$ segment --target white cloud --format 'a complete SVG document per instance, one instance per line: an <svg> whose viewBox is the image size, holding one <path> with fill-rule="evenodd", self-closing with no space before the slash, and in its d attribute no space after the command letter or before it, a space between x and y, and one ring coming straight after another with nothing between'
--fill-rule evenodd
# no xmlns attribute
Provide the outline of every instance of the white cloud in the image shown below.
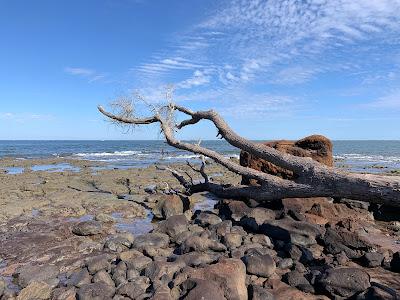
<svg viewBox="0 0 400 300"><path fill-rule="evenodd" d="M83 68L75 67L67 67L63 70L68 74L85 78L91 83L105 78L106 76L106 74L102 73L100 73L92 69Z"/></svg>
<svg viewBox="0 0 400 300"><path fill-rule="evenodd" d="M7 112L1 113L0 111L0 120L5 121L11 121L21 123L25 122L40 121L50 121L56 118L52 115L48 114L26 113L17 113Z"/></svg>
<svg viewBox="0 0 400 300"><path fill-rule="evenodd" d="M398 90L394 90L386 95L379 98L375 101L368 103L366 106L370 108L387 109L400 109L400 89L396 89Z"/></svg>
<svg viewBox="0 0 400 300"><path fill-rule="evenodd" d="M191 77L183 81L176 84L176 88L181 88L186 89L198 86L204 85L210 82L211 76L210 77L210 72L209 70L199 71L201 70L196 70Z"/></svg>

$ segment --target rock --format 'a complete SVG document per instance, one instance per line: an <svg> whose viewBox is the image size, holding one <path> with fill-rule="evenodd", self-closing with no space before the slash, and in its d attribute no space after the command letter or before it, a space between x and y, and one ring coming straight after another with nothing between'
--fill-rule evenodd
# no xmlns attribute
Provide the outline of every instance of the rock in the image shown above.
<svg viewBox="0 0 400 300"><path fill-rule="evenodd" d="M151 299L152 300L174 300L174 299L171 294L171 291L168 286L162 285L156 289Z"/></svg>
<svg viewBox="0 0 400 300"><path fill-rule="evenodd" d="M263 145L267 147L271 147L281 152L301 157L310 157L319 162L328 166L333 166L332 142L324 136L318 135L312 135L295 142L282 140L264 143ZM240 156L240 165L281 177L287 179L293 179L293 172L285 169L252 155L245 151L241 151ZM242 184L255 184L256 182L245 177L242 177Z"/></svg>
<svg viewBox="0 0 400 300"><path fill-rule="evenodd" d="M2 295L3 295L4 291L6 288L6 284L4 280L0 278L0 300Z"/></svg>
<svg viewBox="0 0 400 300"><path fill-rule="evenodd" d="M161 232L167 234L173 239L179 234L188 230L188 221L185 215L175 215L168 218L168 219L164 221L159 224L156 230L157 232Z"/></svg>
<svg viewBox="0 0 400 300"><path fill-rule="evenodd" d="M130 238L124 235L112 235L106 242L104 246L107 249L114 252L122 252L128 250L131 246L134 239L133 236Z"/></svg>
<svg viewBox="0 0 400 300"><path fill-rule="evenodd" d="M371 245L364 241L355 233L340 229L327 228L323 240L325 247L325 249L328 253L335 254L341 253L343 251L347 257L351 259L360 258L362 255L362 251L365 251L372 247Z"/></svg>
<svg viewBox="0 0 400 300"><path fill-rule="evenodd" d="M115 293L115 288L103 282L95 282L97 283L92 283L84 285L80 287L77 293L78 297L79 300L107 300L112 299Z"/></svg>
<svg viewBox="0 0 400 300"><path fill-rule="evenodd" d="M163 280L167 280L166 284L167 283L173 279L174 275L182 269L185 265L184 263L178 261L172 262L154 261L148 265L145 270L144 275L149 278L150 278L153 283L153 285L161 280L163 276Z"/></svg>
<svg viewBox="0 0 400 300"><path fill-rule="evenodd" d="M114 269L113 272L112 278L115 283L115 284L117 287L127 282L127 266L125 262L121 261L120 261Z"/></svg>
<svg viewBox="0 0 400 300"><path fill-rule="evenodd" d="M214 282L208 280L198 279L197 278L193 279L190 278L181 284L181 289L184 291L188 291L187 296L183 299L190 300L196 300L200 299L205 300L228 300L224 295L224 293L220 286Z"/></svg>
<svg viewBox="0 0 400 300"><path fill-rule="evenodd" d="M293 259L289 258L285 258L281 260L280 260L277 265L278 268L283 269L290 269L293 265Z"/></svg>
<svg viewBox="0 0 400 300"><path fill-rule="evenodd" d="M363 262L364 266L371 268L380 266L382 263L384 258L383 254L376 252L367 252L363 257Z"/></svg>
<svg viewBox="0 0 400 300"><path fill-rule="evenodd" d="M341 198L340 201L340 203L344 203L345 204L351 208L355 208L367 210L369 209L370 203L368 202L361 201L348 199L344 198Z"/></svg>
<svg viewBox="0 0 400 300"><path fill-rule="evenodd" d="M318 280L318 284L327 292L333 297L350 297L357 293L363 292L370 287L370 277L367 272L357 268L339 268L335 269L329 269L325 271L322 275L322 277Z"/></svg>
<svg viewBox="0 0 400 300"><path fill-rule="evenodd" d="M195 224L199 224L199 225L204 227L212 225L215 225L222 222L222 219L218 216L212 213L206 212L201 212L195 219Z"/></svg>
<svg viewBox="0 0 400 300"><path fill-rule="evenodd" d="M249 298L253 300L273 300L275 299L273 295L265 288L258 286L255 285L251 285L249 288Z"/></svg>
<svg viewBox="0 0 400 300"><path fill-rule="evenodd" d="M259 227L267 221L270 221L275 220L275 212L269 209L260 207L256 207L258 208L253 208L249 210L249 211L245 216L241 218L240 223L246 230L253 232L257 232L259 229Z"/></svg>
<svg viewBox="0 0 400 300"><path fill-rule="evenodd" d="M133 243L133 248L135 248L140 251L148 247L163 248L167 248L169 244L169 236L165 234L156 232L153 232L136 237L135 241Z"/></svg>
<svg viewBox="0 0 400 300"><path fill-rule="evenodd" d="M139 256L130 258L131 259L124 260L124 261L129 269L134 269L140 272L141 271L147 267L152 261L152 259L146 256L142 255Z"/></svg>
<svg viewBox="0 0 400 300"><path fill-rule="evenodd" d="M231 232L232 226L232 221L230 220L225 220L217 224L209 226L209 230L215 232L216 236L220 237L224 237L226 234Z"/></svg>
<svg viewBox="0 0 400 300"><path fill-rule="evenodd" d="M217 253L211 252L210 253L204 252L191 252L189 253L183 254L176 257L176 261L178 262L182 262L188 266L195 267L199 266L200 265L205 265L213 263L217 261L221 256L222 255Z"/></svg>
<svg viewBox="0 0 400 300"><path fill-rule="evenodd" d="M295 270L288 273L284 275L285 280L289 285L297 288L302 291L310 293L314 293L314 289L313 287L303 275L303 274Z"/></svg>
<svg viewBox="0 0 400 300"><path fill-rule="evenodd" d="M398 299L398 296L390 293L386 290L373 286L372 286L362 293L358 294L355 300L391 300Z"/></svg>
<svg viewBox="0 0 400 300"><path fill-rule="evenodd" d="M77 235L82 236L87 236L94 235L102 233L102 226L100 222L96 221L84 221L78 223L72 228L72 232Z"/></svg>
<svg viewBox="0 0 400 300"><path fill-rule="evenodd" d="M317 243L316 239L322 235L323 230L315 225L306 222L296 221L289 218L284 218L284 219L272 221L263 224L260 229L263 233L274 239L281 240L285 242L291 242L292 244L299 245L307 247Z"/></svg>
<svg viewBox="0 0 400 300"><path fill-rule="evenodd" d="M271 256L267 254L263 255L259 255L255 254L256 255L247 255L244 260L245 260L246 267L247 273L268 278L269 277L275 272L276 268L275 262Z"/></svg>
<svg viewBox="0 0 400 300"><path fill-rule="evenodd" d="M246 205L243 201L229 200L222 200L222 201L219 205L219 211L220 215L224 217L226 219L231 219L237 222L238 222L250 212L251 208Z"/></svg>
<svg viewBox="0 0 400 300"><path fill-rule="evenodd" d="M393 257L390 264L392 272L400 273L400 252L397 252L393 254Z"/></svg>
<svg viewBox="0 0 400 300"><path fill-rule="evenodd" d="M51 299L54 300L76 300L76 289L73 287L61 287L54 289L52 292Z"/></svg>
<svg viewBox="0 0 400 300"><path fill-rule="evenodd" d="M40 281L31 281L28 286L27 286L23 289L21 291L17 297L17 300L46 300L50 299L51 293L51 288L47 283Z"/></svg>
<svg viewBox="0 0 400 300"><path fill-rule="evenodd" d="M182 200L178 195L174 194L175 195L162 195L158 200L156 205L153 209L153 213L157 218L162 219L166 219L172 216L177 215L183 214L184 210L184 208Z"/></svg>
<svg viewBox="0 0 400 300"><path fill-rule="evenodd" d="M195 236L191 236L185 240L182 244L180 248L182 253L186 253L194 251L201 251L199 252L211 250L214 251L226 251L227 249L225 245L214 240L209 239L205 237Z"/></svg>
<svg viewBox="0 0 400 300"><path fill-rule="evenodd" d="M44 282L48 284L52 287L56 286L59 281L57 278L59 271L58 267L54 265L27 265L22 267L17 271L18 283L23 288L29 285L33 281L38 281Z"/></svg>
<svg viewBox="0 0 400 300"><path fill-rule="evenodd" d="M246 278L246 270L242 261L238 259L225 258L221 258L218 263L201 268L193 269L195 268L188 268L182 273L175 278L175 284L180 285L189 278L194 279L199 279L214 283L218 285L220 290L223 291L225 299L248 300L247 289L245 284Z"/></svg>
<svg viewBox="0 0 400 300"><path fill-rule="evenodd" d="M157 192L157 188L156 185L148 185L150 186L146 186L144 189L145 192L151 194L155 194Z"/></svg>
<svg viewBox="0 0 400 300"><path fill-rule="evenodd" d="M90 257L85 260L85 263L87 267L90 274L94 274L101 270L110 270L111 265L111 261L116 257L108 254L101 254L96 256Z"/></svg>
<svg viewBox="0 0 400 300"><path fill-rule="evenodd" d="M141 299L145 298L146 295L150 297L150 294L146 293L147 288L150 286L149 279L146 277L141 276L134 281L132 282L128 282L124 284L117 289L117 293L121 295L129 297L131 299L136 299L140 298Z"/></svg>
<svg viewBox="0 0 400 300"><path fill-rule="evenodd" d="M224 244L230 249L239 247L242 243L242 235L241 235L237 233L227 233L224 237Z"/></svg>
<svg viewBox="0 0 400 300"><path fill-rule="evenodd" d="M265 235L261 234L255 234L251 239L252 243L256 243L260 244L269 248L273 248L273 245L269 237Z"/></svg>
<svg viewBox="0 0 400 300"><path fill-rule="evenodd" d="M110 286L115 287L115 284L111 277L105 270L102 270L98 272L93 276L93 282L103 282Z"/></svg>
<svg viewBox="0 0 400 300"><path fill-rule="evenodd" d="M114 223L115 221L115 219L110 215L102 213L100 213L95 216L95 220L100 222L107 223Z"/></svg>
<svg viewBox="0 0 400 300"><path fill-rule="evenodd" d="M82 269L71 274L70 278L67 281L67 285L70 286L80 287L87 284L91 283L92 278L87 269L85 268Z"/></svg>

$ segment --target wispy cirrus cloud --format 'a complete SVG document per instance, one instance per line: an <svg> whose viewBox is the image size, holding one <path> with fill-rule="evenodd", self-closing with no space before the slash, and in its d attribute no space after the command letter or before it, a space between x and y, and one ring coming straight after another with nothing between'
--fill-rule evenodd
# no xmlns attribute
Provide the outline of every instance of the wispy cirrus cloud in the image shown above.
<svg viewBox="0 0 400 300"><path fill-rule="evenodd" d="M78 76L87 79L89 83L101 80L105 78L107 74L98 72L92 69L76 67L66 67L64 70L66 73L74 76Z"/></svg>
<svg viewBox="0 0 400 300"><path fill-rule="evenodd" d="M376 100L366 104L365 107L369 108L380 109L391 109L400 110L400 89L396 89L381 97Z"/></svg>
<svg viewBox="0 0 400 300"><path fill-rule="evenodd" d="M0 120L5 121L16 122L20 123L36 121L50 121L55 119L54 115L46 114L28 113L30 112L24 113L5 112L1 113L0 111Z"/></svg>

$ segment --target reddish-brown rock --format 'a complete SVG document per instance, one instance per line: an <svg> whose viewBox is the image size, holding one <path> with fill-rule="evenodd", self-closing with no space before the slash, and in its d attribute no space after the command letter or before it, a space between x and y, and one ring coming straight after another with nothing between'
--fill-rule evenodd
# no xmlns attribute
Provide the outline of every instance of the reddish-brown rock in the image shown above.
<svg viewBox="0 0 400 300"><path fill-rule="evenodd" d="M263 143L267 147L271 147L281 152L301 157L310 157L319 162L328 166L333 166L332 144L330 140L321 135L311 135L300 140L294 141L281 140ZM259 158L244 151L241 151L240 156L240 165L248 167L287 179L293 179L293 172L285 169ZM242 180L242 184L256 184L253 180L249 180L243 176Z"/></svg>

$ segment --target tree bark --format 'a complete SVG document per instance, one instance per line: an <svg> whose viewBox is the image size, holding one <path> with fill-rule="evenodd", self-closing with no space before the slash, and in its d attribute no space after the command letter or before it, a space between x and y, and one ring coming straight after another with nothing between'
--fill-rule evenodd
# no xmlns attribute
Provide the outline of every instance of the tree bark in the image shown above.
<svg viewBox="0 0 400 300"><path fill-rule="evenodd" d="M170 104L162 108L167 111L169 116L179 112L190 117L177 125L157 112L152 116L147 118L128 118L107 112L100 105L98 108L100 112L115 122L123 124L140 125L159 123L161 130L170 146L204 156L209 158L233 172L261 182L261 186L226 186L210 182L204 171L205 164L197 171L204 177L204 183L194 184L185 179L184 175L177 171L170 168L164 168L170 171L187 190L189 194L204 191L209 191L220 197L241 199L250 198L259 201L268 201L286 198L326 197L347 198L392 206L400 207L400 177L379 175L350 173L326 166L308 158L298 157L280 152L270 147L266 147L248 140L235 133L218 113L212 110L204 111L194 111L178 105ZM210 120L218 130L218 134L231 145L283 168L290 170L296 175L296 179L292 180L284 179L249 168L241 166L219 153L196 144L192 144L180 141L174 135L175 131L197 123L203 120Z"/></svg>

